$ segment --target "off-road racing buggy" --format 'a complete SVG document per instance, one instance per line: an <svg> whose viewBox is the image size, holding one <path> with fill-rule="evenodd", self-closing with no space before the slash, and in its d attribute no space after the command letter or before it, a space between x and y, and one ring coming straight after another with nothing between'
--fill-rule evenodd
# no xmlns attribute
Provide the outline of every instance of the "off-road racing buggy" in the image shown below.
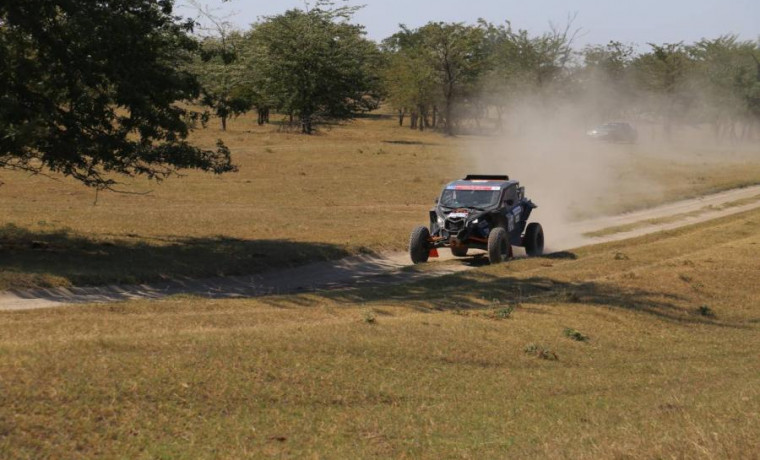
<svg viewBox="0 0 760 460"><path fill-rule="evenodd" d="M518 181L511 180L505 175L469 175L463 179L452 182L445 186L434 208L430 210L430 225L415 228L410 237L409 251L413 264L426 262L431 255L436 256L438 248L449 247L454 256L462 257L467 255L469 249L486 250L491 263L500 263L512 256L512 246L522 246L530 257L543 254L544 236L541 225L535 222L527 224L530 214L538 206L525 197L525 191Z"/></svg>

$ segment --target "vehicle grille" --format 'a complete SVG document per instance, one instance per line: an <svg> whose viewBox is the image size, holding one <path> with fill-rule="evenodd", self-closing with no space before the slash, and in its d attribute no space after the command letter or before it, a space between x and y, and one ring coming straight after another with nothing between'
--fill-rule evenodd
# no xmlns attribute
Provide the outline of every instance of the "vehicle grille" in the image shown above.
<svg viewBox="0 0 760 460"><path fill-rule="evenodd" d="M465 224L465 218L450 218L445 221L445 229L451 233L455 233L463 229Z"/></svg>

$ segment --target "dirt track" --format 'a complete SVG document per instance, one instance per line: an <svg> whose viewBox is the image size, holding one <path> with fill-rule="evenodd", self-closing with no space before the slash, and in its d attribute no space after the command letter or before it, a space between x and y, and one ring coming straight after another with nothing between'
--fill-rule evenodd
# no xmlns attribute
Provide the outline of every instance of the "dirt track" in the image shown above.
<svg viewBox="0 0 760 460"><path fill-rule="evenodd" d="M147 285L63 288L0 292L0 310L24 310L78 304L110 302L134 299L154 299L179 294L190 294L213 298L242 298L369 285L405 282L469 269L482 264L481 258L467 258L448 263L432 263L429 269L419 271L406 268L411 265L407 253L393 253L378 256L362 255L331 262L321 262L290 269L269 272L257 275L195 280L178 280ZM641 211L575 223L562 229L561 233L547 227L548 249L555 251L566 250L585 245L618 240L683 226L729 215L760 207L760 200L749 200L760 195L760 185L668 204ZM632 229L595 238L584 237L585 233L632 224ZM451 256L441 251L442 260L452 260ZM668 218L662 223L648 223L652 220ZM746 204L734 205L738 200L748 200Z"/></svg>

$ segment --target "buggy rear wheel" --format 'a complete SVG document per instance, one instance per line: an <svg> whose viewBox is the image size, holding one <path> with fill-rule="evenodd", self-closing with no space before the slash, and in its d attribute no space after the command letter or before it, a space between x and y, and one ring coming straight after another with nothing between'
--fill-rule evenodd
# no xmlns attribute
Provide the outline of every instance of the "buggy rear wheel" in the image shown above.
<svg viewBox="0 0 760 460"><path fill-rule="evenodd" d="M506 230L501 227L495 227L490 233L488 239L488 255L490 263L493 264L501 263L511 256L511 247Z"/></svg>
<svg viewBox="0 0 760 460"><path fill-rule="evenodd" d="M544 248L544 233L540 224L535 222L528 225L525 234L523 238L523 242L527 255L533 257L542 255Z"/></svg>
<svg viewBox="0 0 760 460"><path fill-rule="evenodd" d="M429 244L430 233L428 227L420 226L413 230L410 237L409 248L409 252L412 262L415 264L427 262L430 250L430 242Z"/></svg>

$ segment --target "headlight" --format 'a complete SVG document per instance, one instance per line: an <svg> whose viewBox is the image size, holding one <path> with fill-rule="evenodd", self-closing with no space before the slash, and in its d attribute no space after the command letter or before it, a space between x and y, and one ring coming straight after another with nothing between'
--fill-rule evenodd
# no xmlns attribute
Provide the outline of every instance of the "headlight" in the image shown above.
<svg viewBox="0 0 760 460"><path fill-rule="evenodd" d="M438 216L437 221L437 222L439 226L443 226L445 221L442 217Z"/></svg>
<svg viewBox="0 0 760 460"><path fill-rule="evenodd" d="M472 223L473 224L477 224L479 221L479 219L475 218L477 219L472 220L471 224Z"/></svg>

